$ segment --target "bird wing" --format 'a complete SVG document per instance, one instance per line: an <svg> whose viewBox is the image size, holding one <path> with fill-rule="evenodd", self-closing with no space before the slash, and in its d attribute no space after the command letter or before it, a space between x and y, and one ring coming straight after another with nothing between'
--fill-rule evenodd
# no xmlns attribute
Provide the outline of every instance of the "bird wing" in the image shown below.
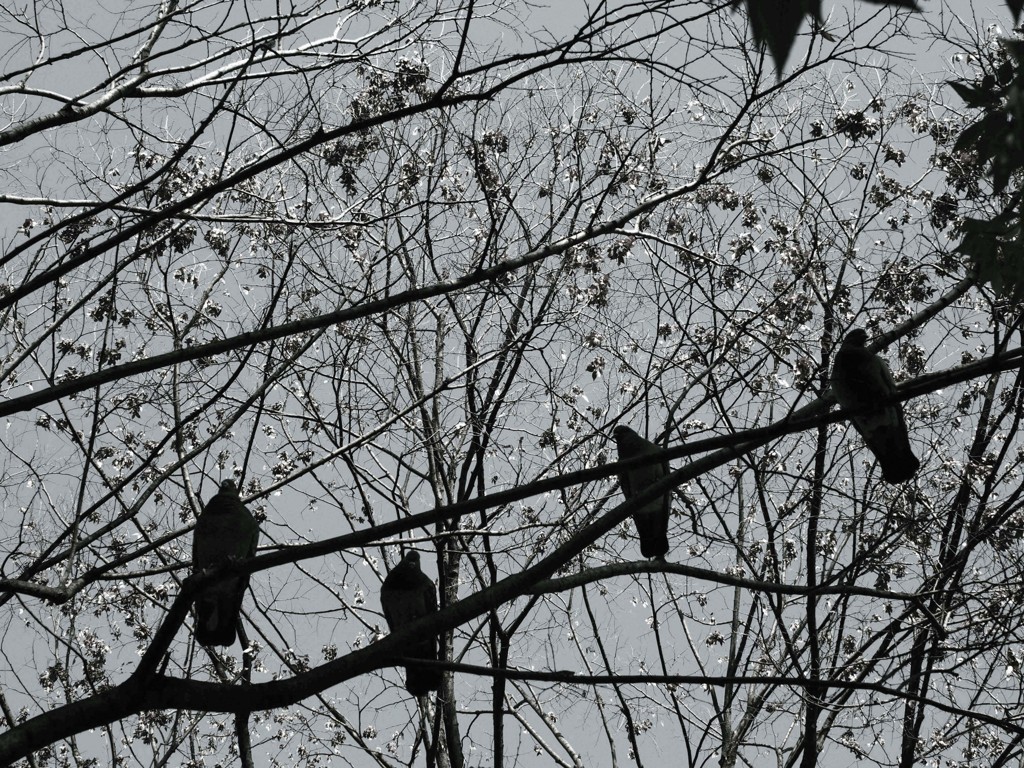
<svg viewBox="0 0 1024 768"><path fill-rule="evenodd" d="M428 612L421 586L420 577L430 581L419 569L416 565L408 560L404 559L388 573L381 587L381 606L390 630L393 632Z"/></svg>
<svg viewBox="0 0 1024 768"><path fill-rule="evenodd" d="M193 534L193 570L198 572L224 563L232 555L234 525L229 516L210 509L209 503L198 519Z"/></svg>
<svg viewBox="0 0 1024 768"><path fill-rule="evenodd" d="M843 409L852 410L875 407L891 395L895 388L891 375L881 358L863 347L855 347L844 342L835 358L831 375L831 386L839 404Z"/></svg>
<svg viewBox="0 0 1024 768"><path fill-rule="evenodd" d="M242 515L239 520L240 528L239 556L242 558L249 558L254 557L257 551L260 532L259 524L246 507L242 506Z"/></svg>
<svg viewBox="0 0 1024 768"><path fill-rule="evenodd" d="M382 589L381 602L386 621L391 632L395 632L406 626L411 622L426 615L422 595L417 591L404 588L393 588L386 590Z"/></svg>
<svg viewBox="0 0 1024 768"><path fill-rule="evenodd" d="M422 615L428 615L438 610L437 590L433 581L420 571L419 588L424 614Z"/></svg>

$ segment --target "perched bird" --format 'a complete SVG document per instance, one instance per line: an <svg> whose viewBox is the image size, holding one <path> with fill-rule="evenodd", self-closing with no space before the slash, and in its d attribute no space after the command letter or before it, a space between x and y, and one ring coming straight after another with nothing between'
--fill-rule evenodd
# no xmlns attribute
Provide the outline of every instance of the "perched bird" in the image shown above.
<svg viewBox="0 0 1024 768"><path fill-rule="evenodd" d="M409 550L400 561L387 575L381 587L381 604L390 632L396 632L415 620L436 612L438 608L436 588L432 580L420 570L420 552ZM419 696L440 688L442 673L440 669L410 667L406 666L406 689L414 695ZM412 641L401 652L402 656L438 661L438 643L435 634Z"/></svg>
<svg viewBox="0 0 1024 768"><path fill-rule="evenodd" d="M259 533L258 523L240 500L238 491L233 480L227 479L221 483L219 492L207 502L194 528L193 543L193 572L197 573L226 564L231 561L252 558L256 552ZM195 622L195 636L198 642L207 646L215 645L230 646L235 642L238 622L244 594L249 582L249 574L227 576L212 583L201 591L194 602Z"/></svg>
<svg viewBox="0 0 1024 768"><path fill-rule="evenodd" d="M866 348L867 334L863 329L854 329L848 333L835 357L831 373L831 388L841 408L850 412L850 419L881 466L883 478L891 484L903 483L913 477L921 464L912 452L901 404L892 401L897 389L889 369L884 360Z"/></svg>
<svg viewBox="0 0 1024 768"><path fill-rule="evenodd" d="M649 463L619 472L619 482L625 497L628 501L670 473L669 463L662 458L663 451L660 447L641 437L629 427L620 425L613 430L619 461L649 454L652 458ZM671 492L667 492L662 497L651 500L632 514L640 539L642 555L647 558L664 558L670 548L667 534L671 505Z"/></svg>

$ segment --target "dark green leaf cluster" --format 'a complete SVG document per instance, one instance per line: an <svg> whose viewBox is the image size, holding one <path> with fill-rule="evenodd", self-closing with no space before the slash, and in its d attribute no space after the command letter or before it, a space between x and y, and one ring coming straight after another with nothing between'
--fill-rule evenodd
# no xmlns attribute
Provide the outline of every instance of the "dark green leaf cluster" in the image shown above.
<svg viewBox="0 0 1024 768"><path fill-rule="evenodd" d="M766 44L778 71L782 68L787 59L797 33L804 21L805 16L811 17L813 29L826 40L833 40L833 36L822 28L821 0L742 0L749 16L751 31L756 42ZM869 2L918 10L915 0L865 0ZM1018 13L1024 0L1008 0L1008 4ZM733 0L733 7L739 7L741 0Z"/></svg>
<svg viewBox="0 0 1024 768"><path fill-rule="evenodd" d="M954 82L948 83L969 107L982 110L982 116L964 130L954 145L954 151L974 156L979 166L986 169L991 178L995 195L1004 197L1001 211L990 219L967 217L963 223L964 235L958 250L972 257L982 281L990 283L999 295L1020 297L1024 292L1024 257L1021 251L1021 170L1024 166L1024 138L1020 129L1024 121L1024 40L1003 40L1006 57L993 72L987 73L976 83Z"/></svg>

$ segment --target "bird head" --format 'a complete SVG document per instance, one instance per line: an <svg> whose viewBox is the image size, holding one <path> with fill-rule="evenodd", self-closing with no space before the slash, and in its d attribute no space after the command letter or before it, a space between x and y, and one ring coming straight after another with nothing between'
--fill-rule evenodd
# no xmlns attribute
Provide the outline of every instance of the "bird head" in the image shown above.
<svg viewBox="0 0 1024 768"><path fill-rule="evenodd" d="M403 561L412 565L419 568L420 564L420 553L415 550L409 550L404 554Z"/></svg>
<svg viewBox="0 0 1024 768"><path fill-rule="evenodd" d="M623 441L629 442L640 436L634 430L627 426L621 424L614 427L613 432L613 436L616 442L621 445Z"/></svg>
<svg viewBox="0 0 1024 768"><path fill-rule="evenodd" d="M221 491L225 492L238 493L236 485L234 480L229 478L222 480L219 487Z"/></svg>
<svg viewBox="0 0 1024 768"><path fill-rule="evenodd" d="M855 328L848 333L844 340L844 345L863 347L866 345L868 338L867 332L863 329L859 328Z"/></svg>

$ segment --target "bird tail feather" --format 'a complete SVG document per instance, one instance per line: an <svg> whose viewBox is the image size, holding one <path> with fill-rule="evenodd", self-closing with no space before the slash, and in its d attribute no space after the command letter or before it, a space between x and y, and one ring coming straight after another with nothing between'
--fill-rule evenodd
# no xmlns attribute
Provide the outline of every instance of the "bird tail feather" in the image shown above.
<svg viewBox="0 0 1024 768"><path fill-rule="evenodd" d="M661 502L657 501L653 511L641 511L633 515L640 542L641 553L644 558L663 557L669 552L669 543L667 533L667 521L660 510Z"/></svg>
<svg viewBox="0 0 1024 768"><path fill-rule="evenodd" d="M442 673L441 669L406 666L406 687L409 692L416 696L424 695L431 691L439 690L442 682ZM435 641L428 641L409 648L406 655L412 658L420 658L433 661L438 660L437 645Z"/></svg>
<svg viewBox="0 0 1024 768"><path fill-rule="evenodd" d="M236 619L238 614L237 610L232 611L235 601L232 595L214 595L199 597L195 604L195 636L197 641L204 646L228 646L233 645L236 639Z"/></svg>

